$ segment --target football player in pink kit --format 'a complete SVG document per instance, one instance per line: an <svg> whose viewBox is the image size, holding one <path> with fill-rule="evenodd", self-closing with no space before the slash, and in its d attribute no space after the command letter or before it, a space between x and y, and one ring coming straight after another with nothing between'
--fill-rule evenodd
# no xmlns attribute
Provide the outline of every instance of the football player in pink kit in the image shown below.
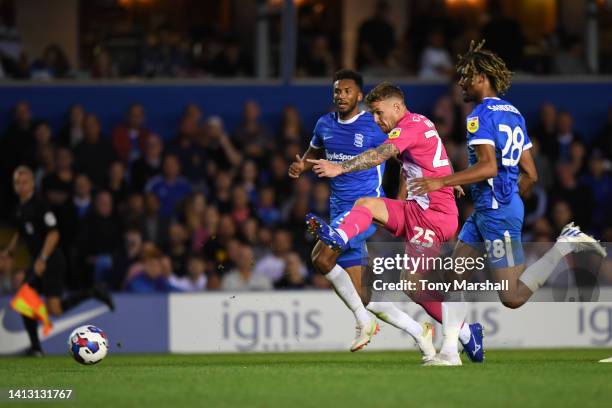
<svg viewBox="0 0 612 408"><path fill-rule="evenodd" d="M421 177L442 177L453 173L445 149L433 123L422 115L410 112L405 106L403 93L400 88L389 83L381 83L367 95L366 102L377 123L389 138L379 147L367 151L350 160L338 164L323 160L310 160L314 164L313 171L320 177L332 177L377 166L393 156L402 160L402 175L406 181ZM331 227L315 215L307 215L307 221L315 224L318 237L330 247L339 250L343 249L351 238L368 229L374 220L396 236L406 238L408 254L418 256L424 248L427 254L438 255L441 244L453 238L458 229L458 212L455 201L453 188L449 187L426 194L416 196L408 192L405 200L371 197L360 198L337 228ZM482 339L482 328L480 324L463 325L460 334L460 339L470 359L479 362L483 360ZM448 304L441 302L441 294L415 294L410 296L440 323Z"/></svg>

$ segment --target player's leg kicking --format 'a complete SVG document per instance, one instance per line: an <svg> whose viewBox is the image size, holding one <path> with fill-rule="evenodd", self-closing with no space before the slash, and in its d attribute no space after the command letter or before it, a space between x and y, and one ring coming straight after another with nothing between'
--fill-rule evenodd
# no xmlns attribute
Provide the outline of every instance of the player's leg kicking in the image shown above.
<svg viewBox="0 0 612 408"><path fill-rule="evenodd" d="M412 229L417 222L417 215L406 213L405 209L416 203L397 200L370 197L360 199L338 227L331 226L315 215L311 214L307 215L307 220L316 230L318 236L327 246L338 251L344 250L352 238L371 227L373 220L382 225L397 236L404 236L409 240L412 236ZM391 303L372 302L367 308L383 320L411 334L423 352L425 361L430 360L430 349L423 344L427 333L417 330L418 324L408 316L409 320L394 312L391 308L395 309L404 315L400 310ZM482 361L484 357L484 351L482 345L482 327L478 324L461 326L460 335L465 350L472 361ZM416 301L435 319L441 322L446 307L441 301L423 300L415 296ZM454 218L454 226L446 224L453 232L443 234L447 240L453 235L456 229L456 217ZM436 237L439 243L444 240Z"/></svg>

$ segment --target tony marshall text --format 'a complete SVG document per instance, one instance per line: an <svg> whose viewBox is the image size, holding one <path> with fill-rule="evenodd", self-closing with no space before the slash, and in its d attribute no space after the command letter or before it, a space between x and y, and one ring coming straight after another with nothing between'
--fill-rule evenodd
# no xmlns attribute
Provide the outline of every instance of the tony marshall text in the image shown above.
<svg viewBox="0 0 612 408"><path fill-rule="evenodd" d="M451 291L503 291L508 290L508 280L503 280L496 282L488 280L481 282L456 281L452 282L431 282L428 280L423 280L413 281L401 280L398 282L384 282L381 280L375 280L373 283L374 290L381 291L392 291L396 290L403 291L410 291L427 290L448 292Z"/></svg>

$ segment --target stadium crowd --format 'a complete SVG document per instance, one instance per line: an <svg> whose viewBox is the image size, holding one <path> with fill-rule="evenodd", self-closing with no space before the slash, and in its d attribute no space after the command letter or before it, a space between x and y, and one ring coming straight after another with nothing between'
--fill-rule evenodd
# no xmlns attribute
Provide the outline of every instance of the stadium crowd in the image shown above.
<svg viewBox="0 0 612 408"><path fill-rule="evenodd" d="M139 293L175 291L328 288L328 281L312 271L309 256L313 243L303 225L304 215L310 211L328 217L329 184L309 174L292 181L287 174L288 164L308 145L309 135L294 107L285 106L277 131L261 124L257 101L245 102L241 124L229 135L220 116L205 116L197 105L186 106L175 135L162 137L147 128L146 113L141 105L133 104L109 135L102 135L99 121L94 112L87 112L79 105L71 106L64 128L55 135L46 121L36 118L26 101L16 104L12 121L0 139L0 161L3 198L0 218L10 221L16 203L10 182L12 169L24 163L35 171L37 193L47 201L58 217L62 249L69 259L68 288L90 287L93 282L103 282L113 290ZM530 129L540 180L526 200L525 242L551 242L568 220L574 220L586 230L607 242L612 241L612 209L606 204L612 200L612 108L599 136L587 143L573 124L571 113L557 110L552 104L542 105L539 119ZM457 170L467 166L464 120L471 108L460 101L458 91L438 99L429 115L436 125ZM15 270L13 260L5 257L0 260L1 289L10 291L24 274ZM385 189L391 195L397 182L397 167L388 166ZM471 212L470 199L459 201L462 222ZM389 239L385 232L378 239Z"/></svg>

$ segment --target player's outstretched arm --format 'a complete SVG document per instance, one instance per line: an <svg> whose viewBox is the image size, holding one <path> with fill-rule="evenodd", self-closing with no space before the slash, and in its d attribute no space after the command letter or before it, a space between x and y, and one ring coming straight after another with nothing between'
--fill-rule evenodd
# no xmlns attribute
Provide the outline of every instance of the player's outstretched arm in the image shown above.
<svg viewBox="0 0 612 408"><path fill-rule="evenodd" d="M400 153L398 148L394 145L385 143L373 149L368 150L351 159L338 164L330 162L326 160L307 160L314 164L313 171L320 177L335 177L342 174L368 169L376 166L395 156Z"/></svg>
<svg viewBox="0 0 612 408"><path fill-rule="evenodd" d="M497 166L494 147L485 143L481 145L476 145L475 148L478 159L476 164L462 171L440 178L416 178L411 180L408 187L412 194L419 195L438 190L443 187L470 184L485 180L497 176Z"/></svg>
<svg viewBox="0 0 612 408"><path fill-rule="evenodd" d="M292 178L298 178L302 173L306 171L311 170L314 164L308 160L320 158L323 151L324 150L316 148L311 145L307 150L302 157L296 154L296 159L290 166L288 171L288 175Z"/></svg>
<svg viewBox="0 0 612 408"><path fill-rule="evenodd" d="M519 166L521 170L518 183L519 185L519 195L524 196L538 180L538 176L537 171L533 157L531 154L530 148L522 152L519 162Z"/></svg>

